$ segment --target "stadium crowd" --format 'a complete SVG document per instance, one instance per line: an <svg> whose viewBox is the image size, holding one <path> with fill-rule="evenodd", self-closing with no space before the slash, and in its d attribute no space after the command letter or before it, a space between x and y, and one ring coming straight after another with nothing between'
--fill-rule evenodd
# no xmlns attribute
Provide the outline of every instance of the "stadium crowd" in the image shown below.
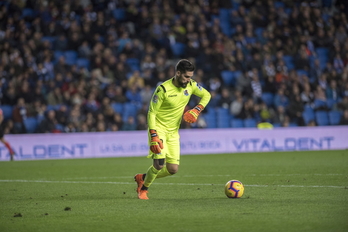
<svg viewBox="0 0 348 232"><path fill-rule="evenodd" d="M234 0L230 1L216 0L165 0L161 1L139 0L26 0L0 1L0 103L6 119L5 133L38 133L145 130L147 109L154 87L174 75L174 64L181 58L188 58L196 64L195 80L212 93L212 99L199 121L192 127L240 127L255 126L258 122L267 121L276 126L348 125L348 2L341 0L332 1L318 0L278 0ZM183 123L182 128L191 127Z"/></svg>

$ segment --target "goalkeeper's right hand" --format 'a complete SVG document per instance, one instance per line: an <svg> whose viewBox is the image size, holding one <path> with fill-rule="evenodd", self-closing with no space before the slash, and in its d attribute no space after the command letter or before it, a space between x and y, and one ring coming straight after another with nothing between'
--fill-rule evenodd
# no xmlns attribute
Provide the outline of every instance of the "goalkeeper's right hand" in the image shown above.
<svg viewBox="0 0 348 232"><path fill-rule="evenodd" d="M156 130L151 129L149 130L151 138L150 145L150 149L153 153L157 154L161 153L161 149L163 149L163 144L162 140L160 140L157 134Z"/></svg>

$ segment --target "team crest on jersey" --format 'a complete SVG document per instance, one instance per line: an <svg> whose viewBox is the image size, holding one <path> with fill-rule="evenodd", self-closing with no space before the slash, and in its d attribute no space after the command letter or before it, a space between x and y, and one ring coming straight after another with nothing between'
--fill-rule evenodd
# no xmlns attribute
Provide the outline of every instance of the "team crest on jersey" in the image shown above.
<svg viewBox="0 0 348 232"><path fill-rule="evenodd" d="M154 95L152 99L153 102L156 103L158 102L158 96L156 95Z"/></svg>
<svg viewBox="0 0 348 232"><path fill-rule="evenodd" d="M185 96L189 96L189 94L187 90L184 90L184 94Z"/></svg>
<svg viewBox="0 0 348 232"><path fill-rule="evenodd" d="M200 86L197 82L196 84L198 88L198 89L202 91L202 86Z"/></svg>

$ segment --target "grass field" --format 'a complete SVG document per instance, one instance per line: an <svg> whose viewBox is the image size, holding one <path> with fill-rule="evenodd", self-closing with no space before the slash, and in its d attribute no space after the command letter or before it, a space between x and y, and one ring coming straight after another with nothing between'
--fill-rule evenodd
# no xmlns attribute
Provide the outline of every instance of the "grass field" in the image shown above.
<svg viewBox="0 0 348 232"><path fill-rule="evenodd" d="M152 161L142 157L118 158L0 162L0 231L31 231L35 232L60 231L163 231L167 232L176 231L268 231L348 231L348 151L338 151L249 153L209 155L192 155L182 156L180 170L175 176L159 179L149 188L149 201L137 200L133 175L145 171ZM224 184L231 179L240 180L245 186L244 196L239 199L228 199L224 194Z"/></svg>

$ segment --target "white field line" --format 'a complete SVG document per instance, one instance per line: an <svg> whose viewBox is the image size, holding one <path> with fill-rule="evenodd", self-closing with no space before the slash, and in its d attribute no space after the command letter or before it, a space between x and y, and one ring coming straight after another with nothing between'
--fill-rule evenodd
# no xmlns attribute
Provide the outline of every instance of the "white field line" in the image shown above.
<svg viewBox="0 0 348 232"><path fill-rule="evenodd" d="M0 180L0 182L12 182L33 183L58 183L79 184L110 184L123 185L136 184L133 182L106 182L86 181L59 181L39 180ZM244 186L251 187L288 187L309 188L347 188L344 186L322 186L316 185L312 186L296 185L246 185ZM153 184L160 185L173 185L194 186L211 186L215 185L219 186L223 186L225 184L215 184L195 183L155 183Z"/></svg>
<svg viewBox="0 0 348 232"><path fill-rule="evenodd" d="M259 176L263 177L270 176L268 177L279 176L307 176L311 175L316 176L340 176L345 174L338 174L330 173L328 174L256 174L238 175L241 176ZM109 176L107 177L81 177L63 178L66 180L71 180L90 179L130 179L134 177L130 176ZM175 176L171 176L171 178L180 177L180 178L201 177L231 177L234 175L184 175L178 176L180 175L173 175Z"/></svg>

